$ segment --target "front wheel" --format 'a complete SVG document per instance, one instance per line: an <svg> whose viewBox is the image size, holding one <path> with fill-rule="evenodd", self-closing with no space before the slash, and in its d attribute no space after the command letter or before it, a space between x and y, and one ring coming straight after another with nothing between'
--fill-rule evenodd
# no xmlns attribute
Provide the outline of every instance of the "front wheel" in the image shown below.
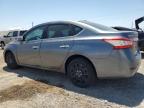
<svg viewBox="0 0 144 108"><path fill-rule="evenodd" d="M5 58L8 68L13 69L19 68L18 67L18 66L15 59L14 55L10 52L8 52L5 57Z"/></svg>
<svg viewBox="0 0 144 108"><path fill-rule="evenodd" d="M95 70L92 65L89 61L83 58L77 58L73 60L68 64L67 68L67 72L69 77L73 83L77 86L82 87L86 87L94 83L96 78L96 74Z"/></svg>

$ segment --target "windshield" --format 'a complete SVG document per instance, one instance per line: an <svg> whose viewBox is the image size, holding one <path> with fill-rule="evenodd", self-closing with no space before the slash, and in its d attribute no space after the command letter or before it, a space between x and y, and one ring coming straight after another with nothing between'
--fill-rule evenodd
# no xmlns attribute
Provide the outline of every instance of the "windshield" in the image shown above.
<svg viewBox="0 0 144 108"><path fill-rule="evenodd" d="M99 24L87 21L79 21L81 22L96 28L103 31L118 31L114 29L110 27L109 27Z"/></svg>

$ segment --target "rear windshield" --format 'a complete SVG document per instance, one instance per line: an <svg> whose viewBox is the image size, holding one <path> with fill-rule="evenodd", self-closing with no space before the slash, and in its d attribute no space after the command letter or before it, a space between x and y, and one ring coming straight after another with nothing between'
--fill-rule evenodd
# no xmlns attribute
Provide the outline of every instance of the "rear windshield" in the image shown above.
<svg viewBox="0 0 144 108"><path fill-rule="evenodd" d="M123 27L111 27L113 28L120 31L136 31L133 29L131 29Z"/></svg>
<svg viewBox="0 0 144 108"><path fill-rule="evenodd" d="M103 31L118 31L114 29L110 27L109 27L99 24L87 21L79 21L81 22L96 28Z"/></svg>
<svg viewBox="0 0 144 108"><path fill-rule="evenodd" d="M20 31L20 36L22 36L26 31L25 29L24 31Z"/></svg>

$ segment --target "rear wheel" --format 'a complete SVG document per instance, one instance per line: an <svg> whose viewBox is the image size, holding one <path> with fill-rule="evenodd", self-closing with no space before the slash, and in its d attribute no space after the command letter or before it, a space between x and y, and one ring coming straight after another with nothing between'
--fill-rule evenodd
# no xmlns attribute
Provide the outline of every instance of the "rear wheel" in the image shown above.
<svg viewBox="0 0 144 108"><path fill-rule="evenodd" d="M18 66L15 59L14 55L10 52L6 53L6 54L5 58L8 68L13 69L17 69L18 67Z"/></svg>
<svg viewBox="0 0 144 108"><path fill-rule="evenodd" d="M92 65L89 61L83 58L78 58L74 59L69 63L67 67L67 71L68 75L72 82L73 83L77 86L82 87L86 87L94 83L96 78L96 75L95 70Z"/></svg>
<svg viewBox="0 0 144 108"><path fill-rule="evenodd" d="M4 42L1 42L1 47L3 50L5 46Z"/></svg>

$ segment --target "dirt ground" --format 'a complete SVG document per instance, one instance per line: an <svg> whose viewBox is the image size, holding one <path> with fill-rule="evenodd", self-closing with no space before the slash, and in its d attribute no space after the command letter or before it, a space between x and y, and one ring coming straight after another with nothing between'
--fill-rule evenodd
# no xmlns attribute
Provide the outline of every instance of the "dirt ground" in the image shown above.
<svg viewBox="0 0 144 108"><path fill-rule="evenodd" d="M137 74L133 77L129 79L106 80L98 80L94 86L87 88L79 88L73 85L65 75L59 73L46 71L42 70L27 68L22 68L15 70L11 70L6 67L6 65L3 60L2 50L0 50L0 108L106 108L122 108L129 107L144 108L144 60L143 58L141 66L139 69Z"/></svg>

